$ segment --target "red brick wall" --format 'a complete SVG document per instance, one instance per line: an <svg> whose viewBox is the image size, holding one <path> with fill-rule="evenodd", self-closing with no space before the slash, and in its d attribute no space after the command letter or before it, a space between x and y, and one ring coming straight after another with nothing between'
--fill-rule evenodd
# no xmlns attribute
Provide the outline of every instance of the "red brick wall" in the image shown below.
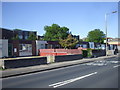
<svg viewBox="0 0 120 90"><path fill-rule="evenodd" d="M36 55L36 42L34 41L32 41L32 55Z"/></svg>
<svg viewBox="0 0 120 90"><path fill-rule="evenodd" d="M39 55L42 56L55 55L55 56L58 55L63 55L76 54L82 54L82 50L78 49L39 49Z"/></svg>
<svg viewBox="0 0 120 90"><path fill-rule="evenodd" d="M19 41L17 40L13 40L12 44L13 42L13 56L19 56ZM14 50L16 47L17 52L14 52Z"/></svg>

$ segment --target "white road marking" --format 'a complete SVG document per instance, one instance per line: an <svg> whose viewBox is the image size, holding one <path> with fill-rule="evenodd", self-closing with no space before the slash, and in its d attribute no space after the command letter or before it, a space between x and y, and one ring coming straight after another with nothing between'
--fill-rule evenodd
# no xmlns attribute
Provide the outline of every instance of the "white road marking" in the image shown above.
<svg viewBox="0 0 120 90"><path fill-rule="evenodd" d="M60 82L49 85L51 87L55 88L68 84L76 81L90 76L98 73L96 72L93 73L79 77L72 79Z"/></svg>
<svg viewBox="0 0 120 90"><path fill-rule="evenodd" d="M88 63L86 64L82 64L84 65L88 65L99 66L103 66L108 64L100 63Z"/></svg>
<svg viewBox="0 0 120 90"><path fill-rule="evenodd" d="M87 65L100 66L104 66L108 64L115 64L120 62L120 61L94 61L96 62L92 62L83 64L83 65Z"/></svg>
<svg viewBox="0 0 120 90"><path fill-rule="evenodd" d="M115 65L117 66L113 66L113 68L119 67L120 65Z"/></svg>
<svg viewBox="0 0 120 90"><path fill-rule="evenodd" d="M112 63L118 63L120 61L109 61Z"/></svg>

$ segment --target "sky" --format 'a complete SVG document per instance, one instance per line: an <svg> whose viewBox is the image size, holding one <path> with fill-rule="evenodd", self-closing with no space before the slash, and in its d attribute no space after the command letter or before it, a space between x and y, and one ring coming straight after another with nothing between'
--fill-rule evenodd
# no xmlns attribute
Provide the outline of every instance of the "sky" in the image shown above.
<svg viewBox="0 0 120 90"><path fill-rule="evenodd" d="M75 35L80 35L80 39L81 38L87 37L89 31L96 29L99 29L105 33L105 13L110 13L112 14L107 15L107 18L108 36L111 37L115 38L118 37L118 13L111 13L113 11L118 11L118 2L2 2L2 26L0 26L1 27L9 29L19 29L31 31L37 31L38 35L42 35L45 33L44 28L45 24L49 26L53 24L57 24L62 27L64 26L69 28L70 31Z"/></svg>

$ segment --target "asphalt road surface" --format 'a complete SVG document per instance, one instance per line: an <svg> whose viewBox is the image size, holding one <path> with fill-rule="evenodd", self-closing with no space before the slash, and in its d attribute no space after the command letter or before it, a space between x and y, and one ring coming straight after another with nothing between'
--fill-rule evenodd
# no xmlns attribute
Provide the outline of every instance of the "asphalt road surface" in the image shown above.
<svg viewBox="0 0 120 90"><path fill-rule="evenodd" d="M118 69L120 66L120 62L118 58L116 57L117 58L112 58L104 60L100 60L92 62L76 65L62 68L56 69L40 72L23 75L19 76L4 78L2 80L2 88L118 88L119 86L118 79Z"/></svg>

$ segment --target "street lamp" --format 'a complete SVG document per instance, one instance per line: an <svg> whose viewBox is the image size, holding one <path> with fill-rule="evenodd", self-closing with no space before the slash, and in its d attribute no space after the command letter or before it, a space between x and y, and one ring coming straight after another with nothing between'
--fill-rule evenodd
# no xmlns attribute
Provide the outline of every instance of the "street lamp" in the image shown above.
<svg viewBox="0 0 120 90"><path fill-rule="evenodd" d="M106 57L107 55L107 15L112 14L117 12L118 11L114 11L110 13L106 13L105 16L105 24L106 36Z"/></svg>

